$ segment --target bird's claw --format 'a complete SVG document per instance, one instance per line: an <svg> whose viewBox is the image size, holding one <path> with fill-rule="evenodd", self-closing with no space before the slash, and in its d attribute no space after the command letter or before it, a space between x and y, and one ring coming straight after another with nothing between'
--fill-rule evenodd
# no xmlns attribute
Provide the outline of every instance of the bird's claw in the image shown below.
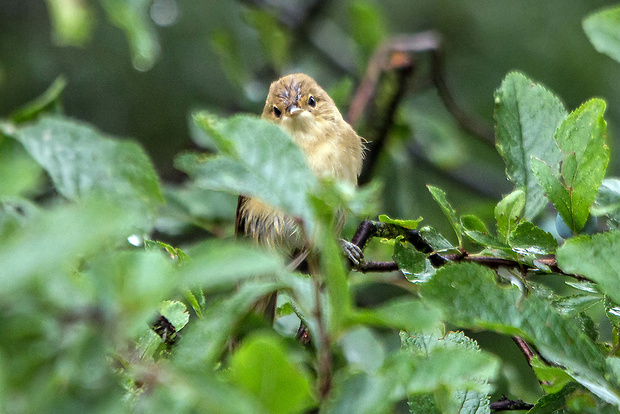
<svg viewBox="0 0 620 414"><path fill-rule="evenodd" d="M363 253L361 249L356 245L346 240L341 239L341 246L346 256L352 264L353 268L357 269L361 266L363 259Z"/></svg>

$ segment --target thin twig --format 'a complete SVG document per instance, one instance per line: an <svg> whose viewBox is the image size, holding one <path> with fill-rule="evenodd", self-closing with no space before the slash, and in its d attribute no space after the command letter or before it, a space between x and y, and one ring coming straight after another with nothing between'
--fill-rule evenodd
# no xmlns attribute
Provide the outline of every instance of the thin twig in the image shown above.
<svg viewBox="0 0 620 414"><path fill-rule="evenodd" d="M502 411L524 410L528 410L534 407L534 404L527 403L520 399L516 400L509 400L505 395L500 400L496 402L490 403L491 410L495 412Z"/></svg>
<svg viewBox="0 0 620 414"><path fill-rule="evenodd" d="M321 300L320 296L321 284L319 277L319 267L316 256L311 254L307 259L310 271L315 277L312 278L315 298L315 310L314 310L319 338L317 343L318 363L317 369L318 377L317 381L319 394L322 399L326 398L331 388L331 379L332 361L330 349L330 340L325 323L325 321L321 306Z"/></svg>

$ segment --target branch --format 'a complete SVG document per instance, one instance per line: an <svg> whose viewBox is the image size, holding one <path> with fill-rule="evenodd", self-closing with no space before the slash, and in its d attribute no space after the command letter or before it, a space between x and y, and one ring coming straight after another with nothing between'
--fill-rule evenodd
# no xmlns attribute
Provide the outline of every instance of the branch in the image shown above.
<svg viewBox="0 0 620 414"><path fill-rule="evenodd" d="M434 251L433 247L423 238L417 230L406 229L396 225L373 221L365 220L359 226L351 242L363 250L367 242L372 238L376 237L392 239L401 236L420 252L429 254L428 258L434 267L440 267L449 262L467 262L476 263L486 267L496 269L500 267L515 268L527 272L531 271L540 272L539 268L516 260L487 256L470 255L466 250L453 254L440 254ZM361 272L382 272L399 270L395 262L366 262L359 267ZM537 259L537 262L548 267L552 272L574 278L580 281L591 281L579 275L564 272L558 266L554 255L549 256Z"/></svg>
<svg viewBox="0 0 620 414"><path fill-rule="evenodd" d="M534 407L534 405L523 401L521 399L515 400L510 400L504 395L499 401L491 403L490 406L491 410L495 412L501 411L522 410L528 410Z"/></svg>

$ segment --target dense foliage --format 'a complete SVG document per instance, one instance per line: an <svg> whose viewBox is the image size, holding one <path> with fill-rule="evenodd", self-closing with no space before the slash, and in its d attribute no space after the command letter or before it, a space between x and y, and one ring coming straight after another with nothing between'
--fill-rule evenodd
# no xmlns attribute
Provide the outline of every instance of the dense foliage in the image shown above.
<svg viewBox="0 0 620 414"><path fill-rule="evenodd" d="M358 189L315 177L303 163L303 154L280 129L252 115L219 116L209 111L193 115L195 144L208 152L186 152L175 157L175 166L190 177L183 185L163 185L145 151L135 142L107 136L92 126L64 116L60 103L65 82L60 78L43 95L0 121L0 310L0 402L3 412L150 412L283 413L307 411L373 413L407 409L414 413L487 413L499 406L490 397L500 380L504 361L470 337L483 330L515 339L544 392L531 406L510 395L508 400L532 413L572 412L615 413L620 407L620 269L616 264L620 246L620 179L605 177L610 160L603 99L591 99L571 111L547 88L519 72L510 72L493 96L496 145L514 190L495 203L490 227L478 216L458 212L450 203L451 194L433 185L427 189L454 232L444 235L424 219L398 220L382 215L370 224L374 232L361 268L350 270L333 230L335 213L343 207L349 211L349 231L364 219L376 217L382 183L375 181ZM315 250L312 277L290 268L277 250L266 249L232 238L224 210L234 210L235 194L256 196L296 217ZM618 7L586 17L583 27L597 50L619 59ZM273 327L252 311L255 301L274 291L280 291L277 319ZM208 228L214 237L175 244L175 236L194 227ZM152 51L134 38L138 63L149 64ZM134 27L113 13L119 2L103 1L117 25ZM303 344L296 338L301 321L309 330L310 344ZM282 58L271 42L268 48L276 64ZM540 218L552 215L558 230ZM394 264L374 262L387 254ZM382 268L399 269L390 273L373 273Z"/></svg>

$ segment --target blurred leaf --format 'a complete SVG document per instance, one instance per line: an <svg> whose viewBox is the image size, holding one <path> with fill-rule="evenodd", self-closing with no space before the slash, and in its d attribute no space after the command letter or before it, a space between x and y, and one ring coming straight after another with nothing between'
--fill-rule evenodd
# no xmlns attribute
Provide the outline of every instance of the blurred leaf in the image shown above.
<svg viewBox="0 0 620 414"><path fill-rule="evenodd" d="M39 277L57 269L71 260L77 259L78 255L83 256L95 253L111 242L117 242L126 238L130 228L134 223L121 207L99 199L92 199L80 204L58 206L50 211L42 212L26 222L24 226L5 237L0 245L0 261L4 270L0 273L0 282L3 287L3 295L10 295L15 289L28 283L32 278Z"/></svg>
<svg viewBox="0 0 620 414"><path fill-rule="evenodd" d="M182 342L180 341L173 357L174 363L186 369L199 372L212 369L217 362L219 357L223 352L228 341L230 341L240 321L254 306L259 299L283 286L272 283L249 282L244 284L236 291L225 299L211 301L205 309L203 318L196 321L185 329Z"/></svg>
<svg viewBox="0 0 620 414"><path fill-rule="evenodd" d="M61 105L61 96L67 84L66 78L60 76L50 85L44 93L20 108L16 110L9 115L10 120L17 124L33 120L39 116L46 113L59 113ZM60 0L52 0L57 2Z"/></svg>
<svg viewBox="0 0 620 414"><path fill-rule="evenodd" d="M160 51L160 47L153 21L150 17L149 12L152 0L98 0L107 14L110 21L124 32L129 44L132 54L132 62L134 67L140 71L146 71L152 68L158 58Z"/></svg>
<svg viewBox="0 0 620 414"><path fill-rule="evenodd" d="M582 229L589 215L589 209L595 199L605 173L609 159L609 150L605 143L606 125L603 115L606 106L605 102L599 99L594 99L585 103L570 114L557 129L554 138L562 152L564 157L559 169L553 164L548 164L537 158L532 158L532 169L547 196L570 229L576 234Z"/></svg>
<svg viewBox="0 0 620 414"><path fill-rule="evenodd" d="M26 195L32 195L41 185L44 177L42 169L38 163L26 152L22 145L12 139L0 136L0 197Z"/></svg>
<svg viewBox="0 0 620 414"><path fill-rule="evenodd" d="M348 413L365 414L388 413L393 402L389 396L394 385L386 376L366 374L357 370L340 370L334 377L332 388L329 396L321 410L327 414L343 414Z"/></svg>
<svg viewBox="0 0 620 414"><path fill-rule="evenodd" d="M620 394L616 380L611 377L605 362L605 357L592 341L588 338L572 320L563 318L547 300L531 293L526 297L515 287L504 287L497 284L495 271L473 264L447 265L438 270L435 276L421 288L423 296L436 302L442 306L447 321L458 326L469 328L482 328L510 335L517 335L532 343L547 360L565 367L570 375L594 393L607 401L616 405L620 404Z"/></svg>
<svg viewBox="0 0 620 414"><path fill-rule="evenodd" d="M615 264L620 254L620 231L611 231L590 236L581 236L567 240L563 246L559 248L556 257L559 267L565 272L581 275L597 283L600 289L616 303L620 303L620 268Z"/></svg>
<svg viewBox="0 0 620 414"><path fill-rule="evenodd" d="M590 14L584 19L582 23L584 31L592 44L598 52L605 54L615 60L620 62L620 6L614 6Z"/></svg>
<svg viewBox="0 0 620 414"><path fill-rule="evenodd" d="M350 9L351 34L356 45L360 48L362 64L366 64L380 44L387 36L386 22L381 10L376 3L367 0L352 2Z"/></svg>
<svg viewBox="0 0 620 414"><path fill-rule="evenodd" d="M274 68L279 72L288 62L290 57L290 53L289 49L290 45L291 34L284 30L278 21L276 14L257 9L251 9L246 11L245 16L249 24L257 31L259 43L265 57Z"/></svg>
<svg viewBox="0 0 620 414"><path fill-rule="evenodd" d="M567 115L563 105L557 97L541 85L533 82L521 73L513 72L507 75L499 89L495 93L495 109L494 114L497 144L498 151L506 163L506 172L509 179L515 184L516 188L524 191L526 201L524 218L532 220L539 214L547 203L542 190L530 167L531 157L534 156L553 166L557 165L561 158L561 154L553 138L556 129Z"/></svg>
<svg viewBox="0 0 620 414"><path fill-rule="evenodd" d="M275 280L276 276L283 272L284 265L282 259L276 252L260 248L249 243L236 242L232 240L227 242L219 239L209 239L186 250L187 255L191 258L179 269L179 278L186 287L200 287L207 289L219 289L232 286L245 279L258 276L269 276L271 280Z"/></svg>
<svg viewBox="0 0 620 414"><path fill-rule="evenodd" d="M186 307L182 302L169 300L164 300L166 301L161 302L158 309L159 313L167 319L174 327L177 332L184 328L189 321L189 314Z"/></svg>
<svg viewBox="0 0 620 414"><path fill-rule="evenodd" d="M51 22L54 30L53 35L53 39L56 44L62 46L85 46L91 39L95 21L94 14L91 8L91 4L82 0L46 0L49 10Z"/></svg>
<svg viewBox="0 0 620 414"><path fill-rule="evenodd" d="M338 340L349 366L353 369L360 369L364 372L371 374L375 372L382 366L388 352L385 345L372 330L363 326L349 330Z"/></svg>
<svg viewBox="0 0 620 414"><path fill-rule="evenodd" d="M515 252L526 255L530 254L541 255L550 254L554 253L558 246L555 238L549 233L541 229L528 221L523 221L510 233L508 242Z"/></svg>
<svg viewBox="0 0 620 414"><path fill-rule="evenodd" d="M562 315L573 316L588 309L592 306L602 301L602 295L582 294L581 295L565 296L555 301L554 304L558 309Z"/></svg>
<svg viewBox="0 0 620 414"><path fill-rule="evenodd" d="M150 249L154 250L161 249L166 252L169 257L179 263L184 263L189 258L187 254L182 250L174 247L166 243L159 241L149 240L145 240L144 245L147 250Z"/></svg>
<svg viewBox="0 0 620 414"><path fill-rule="evenodd" d="M438 308L432 306L419 300L407 298L396 298L376 308L370 309L359 309L355 311L353 321L369 325L374 325L380 327L387 327L414 332L423 331L435 328L439 323L441 319L441 314Z"/></svg>
<svg viewBox="0 0 620 414"><path fill-rule="evenodd" d="M382 214L378 216L380 222L384 223L397 225L404 228L409 229L416 229L420 221L422 221L422 216L415 220L407 220L391 219L388 215Z"/></svg>
<svg viewBox="0 0 620 414"><path fill-rule="evenodd" d="M58 192L65 197L73 200L80 199L91 193L99 193L114 196L116 200L141 212L145 210L153 212L163 199L157 175L150 160L142 148L134 142L110 139L101 134L90 126L61 117L46 117L16 131L15 136L32 156L49 174Z"/></svg>
<svg viewBox="0 0 620 414"><path fill-rule="evenodd" d="M106 310L115 318L118 328L130 336L138 335L142 331L144 324L156 315L159 305L172 291L177 281L173 277L173 265L160 252L140 250L117 252L102 255L98 257L89 264L89 269L86 273L89 282L92 286L93 295L106 306Z"/></svg>
<svg viewBox="0 0 620 414"><path fill-rule="evenodd" d="M176 158L176 166L190 175L200 187L256 197L269 205L280 209L302 219L304 224L311 230L314 220L314 215L308 205L308 192L317 188L317 179L307 166L301 149L293 143L289 136L276 125L252 116L240 115L225 119L220 119L208 114L199 115L197 120L215 140L221 155L204 159L198 156L188 154Z"/></svg>
<svg viewBox="0 0 620 414"><path fill-rule="evenodd" d="M239 86L244 85L249 77L238 43L232 30L230 29L218 29L210 36L210 42L213 49L219 58L224 72L231 82Z"/></svg>
<svg viewBox="0 0 620 414"><path fill-rule="evenodd" d="M598 193L594 206L591 207L591 213L595 216L605 215L608 219L607 223L610 229L615 230L620 230L620 180L615 178L609 178L603 180Z"/></svg>
<svg viewBox="0 0 620 414"><path fill-rule="evenodd" d="M38 207L29 200L17 198L5 198L0 200L0 239L4 240L12 233L19 230L22 227L40 211Z"/></svg>
<svg viewBox="0 0 620 414"><path fill-rule="evenodd" d="M308 375L304 373L302 367L294 365L291 361L279 339L272 334L259 334L245 339L232 357L227 375L232 381L251 394L271 413L298 413L305 412L313 403Z"/></svg>
<svg viewBox="0 0 620 414"><path fill-rule="evenodd" d="M499 202L495 208L494 213L497 225L498 238L504 243L508 243L508 238L521 217L526 204L525 191L518 189L507 195Z"/></svg>
<svg viewBox="0 0 620 414"><path fill-rule="evenodd" d="M456 234L460 247L462 247L462 239L463 229L458 219L457 220L456 212L448 202L444 191L438 188L428 185L427 186L431 194L434 199L439 205L452 226Z"/></svg>

